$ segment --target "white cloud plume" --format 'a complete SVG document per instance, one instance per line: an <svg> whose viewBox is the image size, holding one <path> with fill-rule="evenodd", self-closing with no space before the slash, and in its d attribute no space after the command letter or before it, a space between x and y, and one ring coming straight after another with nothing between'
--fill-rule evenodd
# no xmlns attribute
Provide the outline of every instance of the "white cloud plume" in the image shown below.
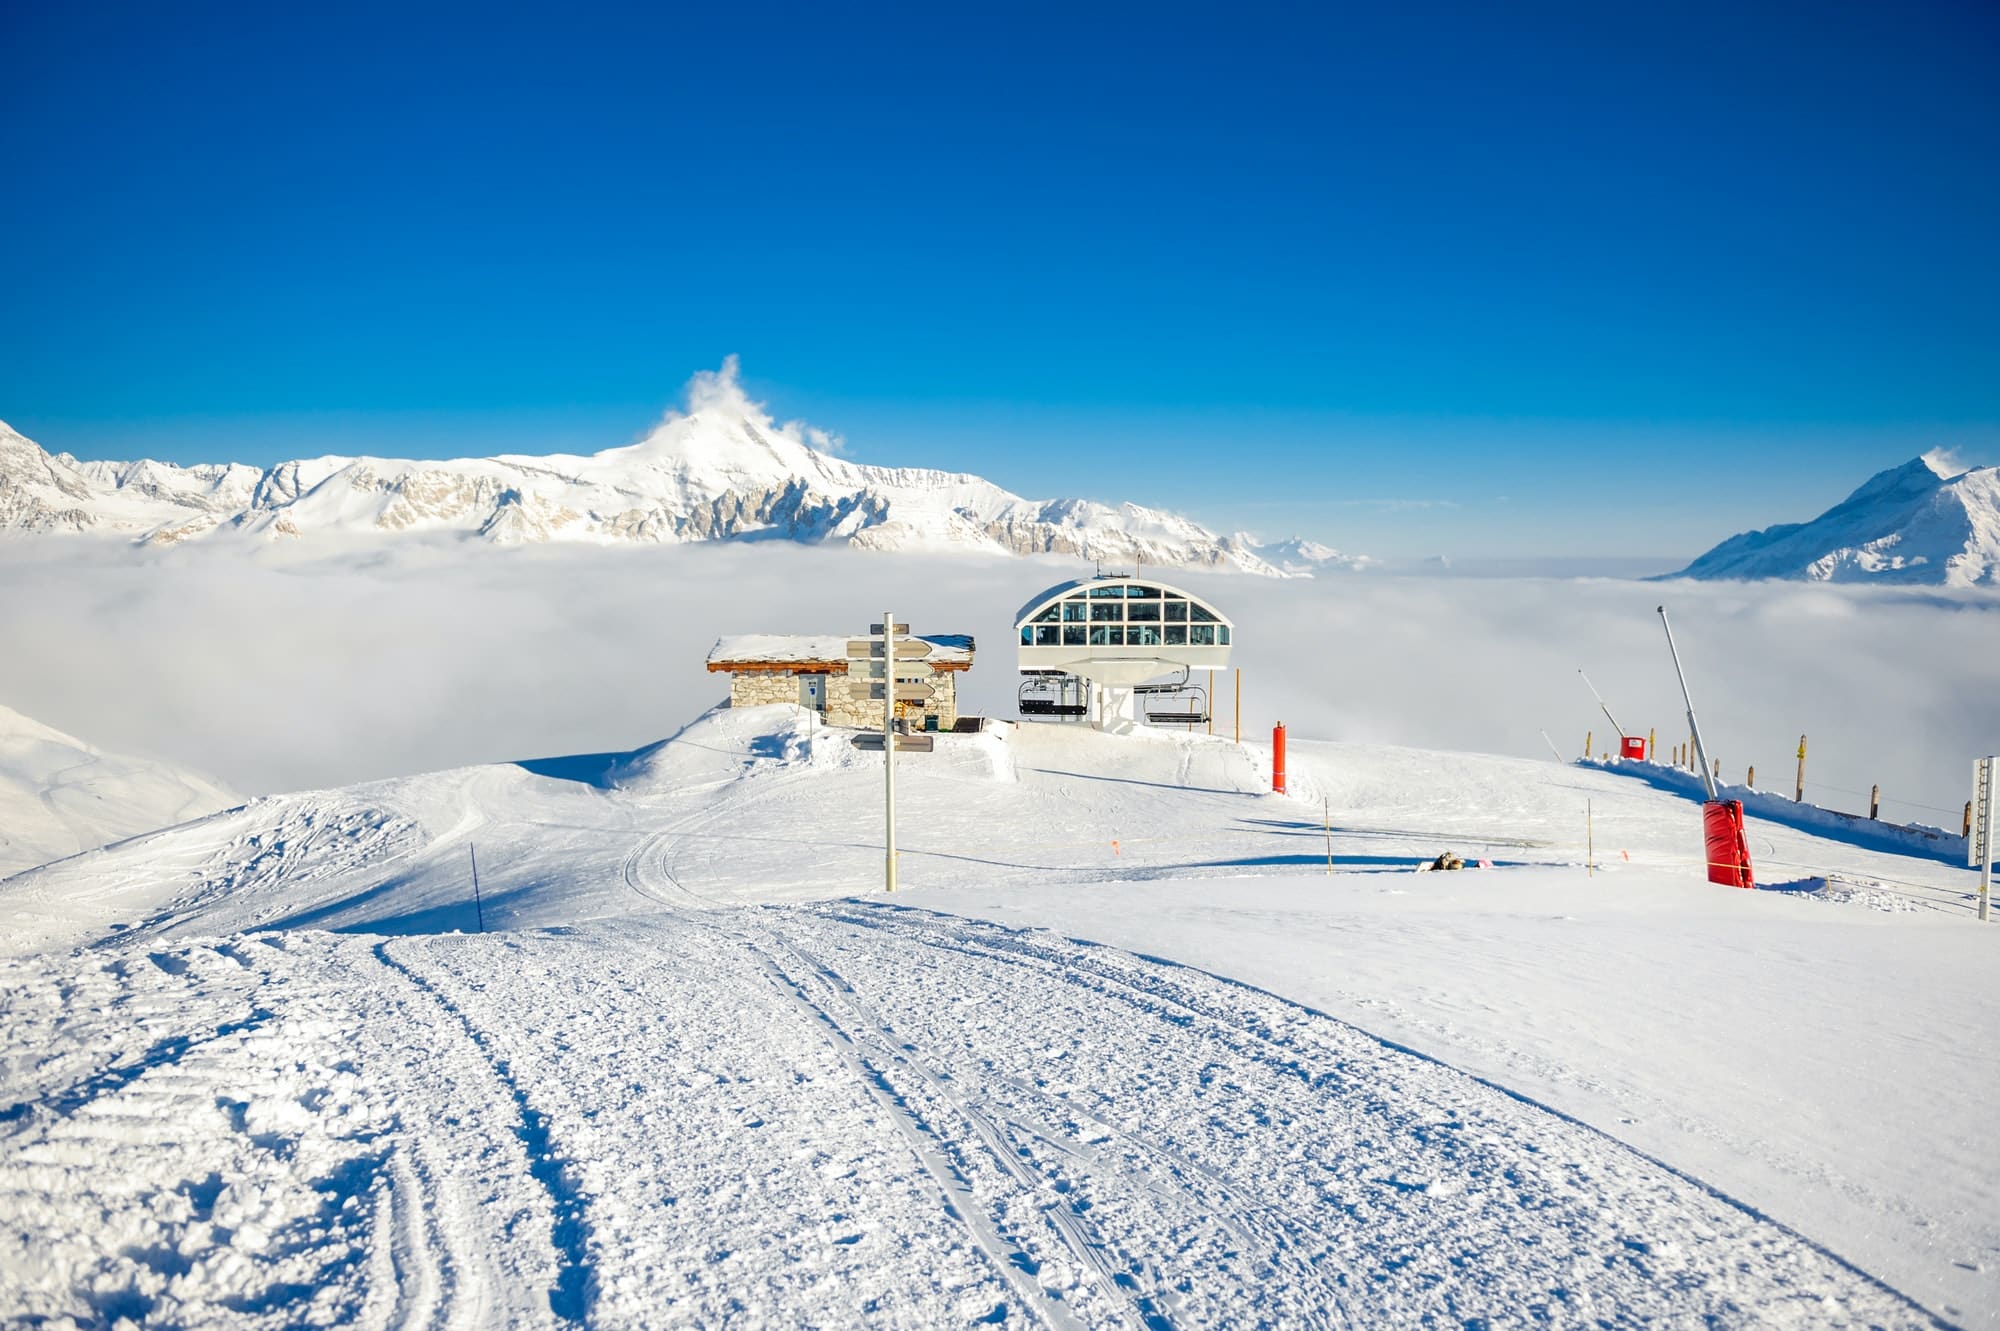
<svg viewBox="0 0 2000 1331"><path fill-rule="evenodd" d="M841 434L816 427L799 418L777 424L765 404L752 398L742 384L740 357L731 352L716 371L696 371L683 388L683 409L669 409L655 430L666 427L687 416L708 413L743 417L760 431L781 436L826 455L844 455L848 444Z"/></svg>

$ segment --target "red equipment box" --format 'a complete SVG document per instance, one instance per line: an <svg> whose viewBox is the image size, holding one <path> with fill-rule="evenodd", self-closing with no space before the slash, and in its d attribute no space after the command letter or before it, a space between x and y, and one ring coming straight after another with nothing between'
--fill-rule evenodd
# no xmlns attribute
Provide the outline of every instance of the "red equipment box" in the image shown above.
<svg viewBox="0 0 2000 1331"><path fill-rule="evenodd" d="M1621 747L1620 758L1630 760L1643 760L1647 758L1645 737L1621 736Z"/></svg>

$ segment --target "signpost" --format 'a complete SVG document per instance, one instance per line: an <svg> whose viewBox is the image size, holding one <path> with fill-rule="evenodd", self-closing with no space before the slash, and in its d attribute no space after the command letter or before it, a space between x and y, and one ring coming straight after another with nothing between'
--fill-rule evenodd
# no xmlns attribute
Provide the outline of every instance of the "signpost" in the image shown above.
<svg viewBox="0 0 2000 1331"><path fill-rule="evenodd" d="M937 692L927 680L936 674L936 667L922 659L932 653L933 644L908 636L908 626L894 622L893 613L885 612L883 622L870 625L868 636L848 640L846 651L849 662L848 686L851 698L883 701L882 732L862 732L853 738L856 750L884 753L885 785L885 891L894 893L897 883L895 754L933 752L933 735L896 733L896 706L900 702L928 702Z"/></svg>
<svg viewBox="0 0 2000 1331"><path fill-rule="evenodd" d="M894 771L896 746L894 740L895 704L892 696L885 699L883 729L885 781L885 892L892 894L896 888L897 868ZM871 626L871 634L881 635L882 656L888 661L896 657L896 634L899 626L893 621L893 612L885 612L883 623Z"/></svg>
<svg viewBox="0 0 2000 1331"><path fill-rule="evenodd" d="M1977 915L1981 922L1989 920L1993 861L1995 857L1996 803L1996 778L2000 778L2000 757L1990 756L1976 762L1974 788L1974 820L1968 842L1968 863L1980 870Z"/></svg>

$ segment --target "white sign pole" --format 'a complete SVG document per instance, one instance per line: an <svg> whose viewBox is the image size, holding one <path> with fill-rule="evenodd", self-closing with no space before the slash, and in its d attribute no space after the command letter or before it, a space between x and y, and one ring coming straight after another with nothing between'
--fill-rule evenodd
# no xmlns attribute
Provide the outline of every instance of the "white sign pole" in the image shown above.
<svg viewBox="0 0 2000 1331"><path fill-rule="evenodd" d="M884 740L886 831L885 892L894 893L897 882L896 813L894 769L895 740L894 727L895 709L894 664L896 657L896 625L891 612L885 612L882 627L884 637L885 681L888 685L884 690Z"/></svg>
<svg viewBox="0 0 2000 1331"><path fill-rule="evenodd" d="M1975 823L1969 849L1980 870L1980 882L1978 896L1978 920L1989 921L1993 859L1995 854L1996 803L1995 778L2000 775L2000 758L1990 756L1975 764Z"/></svg>

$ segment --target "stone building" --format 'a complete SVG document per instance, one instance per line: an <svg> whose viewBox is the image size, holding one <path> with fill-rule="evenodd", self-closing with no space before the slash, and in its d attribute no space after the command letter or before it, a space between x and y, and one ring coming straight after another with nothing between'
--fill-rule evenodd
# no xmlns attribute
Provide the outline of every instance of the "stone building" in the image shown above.
<svg viewBox="0 0 2000 1331"><path fill-rule="evenodd" d="M732 708L793 702L821 713L829 725L880 729L883 701L870 697L869 680L850 676L849 636L842 635L742 635L720 638L707 658L707 670L730 675ZM898 702L897 713L913 729L951 730L957 722L956 676L972 667L974 638L960 635L918 635L912 640L929 644L930 652L920 659L934 671L923 680L933 691L929 700Z"/></svg>

